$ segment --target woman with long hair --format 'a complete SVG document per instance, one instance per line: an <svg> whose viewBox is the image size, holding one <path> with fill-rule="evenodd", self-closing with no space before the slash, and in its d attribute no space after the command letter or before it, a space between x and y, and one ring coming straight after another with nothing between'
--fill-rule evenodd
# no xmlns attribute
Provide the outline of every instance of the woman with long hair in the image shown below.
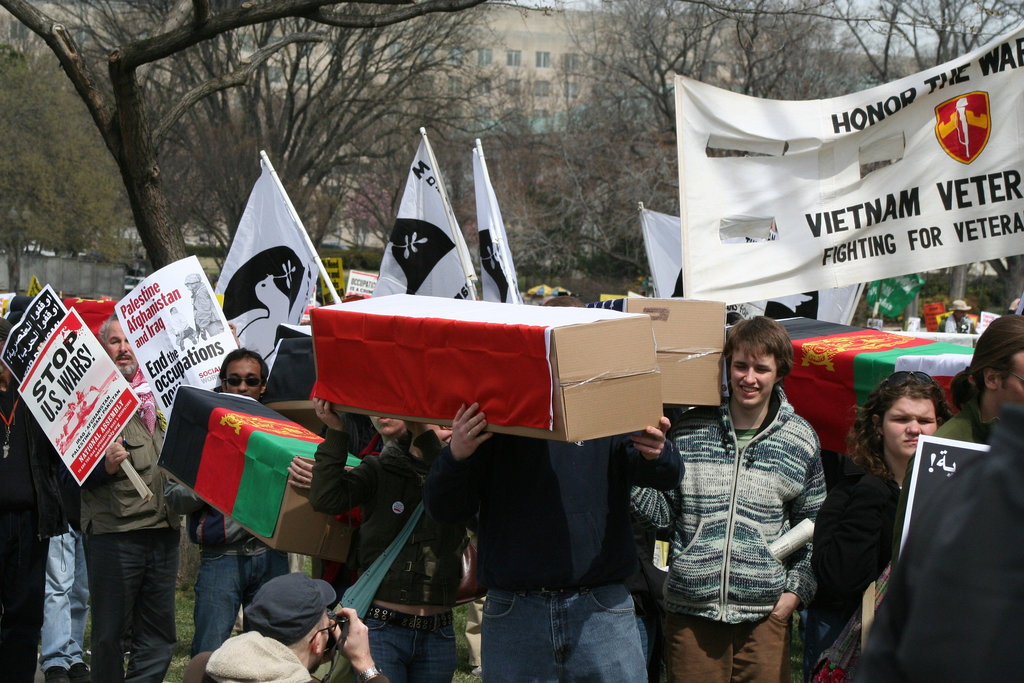
<svg viewBox="0 0 1024 683"><path fill-rule="evenodd" d="M818 581L818 591L808 613L805 643L805 663L813 667L820 652L831 645L860 603L862 593L881 573L890 562L894 519L907 464L916 451L918 436L933 434L952 413L942 390L928 374L921 372L896 372L881 382L858 409L854 424L847 437L847 454L841 458L841 475L830 491L817 516L814 534L812 565Z"/></svg>

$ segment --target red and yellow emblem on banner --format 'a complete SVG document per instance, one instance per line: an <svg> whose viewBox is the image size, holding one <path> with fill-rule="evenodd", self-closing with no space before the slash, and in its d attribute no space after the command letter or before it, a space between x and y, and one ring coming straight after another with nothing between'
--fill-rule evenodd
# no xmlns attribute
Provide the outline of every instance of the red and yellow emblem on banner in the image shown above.
<svg viewBox="0 0 1024 683"><path fill-rule="evenodd" d="M247 438L252 431L260 431L284 437L319 443L322 439L294 422L272 419L261 416L232 411L218 408L213 411L211 425L216 424L233 432L237 436Z"/></svg>
<svg viewBox="0 0 1024 683"><path fill-rule="evenodd" d="M946 100L935 108L936 120L935 131L939 144L947 154L961 163L970 164L979 156L987 144L991 130L991 119L988 92L976 91Z"/></svg>
<svg viewBox="0 0 1024 683"><path fill-rule="evenodd" d="M898 335L869 331L848 336L838 335L821 339L802 342L794 342L802 366L824 366L830 373L835 371L834 362L836 357L841 354L887 351L892 349L918 345L914 338L903 338Z"/></svg>

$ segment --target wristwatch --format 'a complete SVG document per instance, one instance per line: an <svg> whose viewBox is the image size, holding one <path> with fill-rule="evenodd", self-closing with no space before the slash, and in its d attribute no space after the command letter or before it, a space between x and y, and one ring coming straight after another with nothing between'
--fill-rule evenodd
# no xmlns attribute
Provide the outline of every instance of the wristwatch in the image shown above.
<svg viewBox="0 0 1024 683"><path fill-rule="evenodd" d="M382 675L382 673L376 666L372 666L365 670L358 673L357 678L358 683L364 683L374 677Z"/></svg>

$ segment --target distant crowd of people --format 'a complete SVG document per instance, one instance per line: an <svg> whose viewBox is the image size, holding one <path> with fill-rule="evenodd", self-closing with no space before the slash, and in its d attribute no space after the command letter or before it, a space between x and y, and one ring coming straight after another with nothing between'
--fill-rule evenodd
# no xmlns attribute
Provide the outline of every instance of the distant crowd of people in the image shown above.
<svg viewBox="0 0 1024 683"><path fill-rule="evenodd" d="M895 372L872 389L856 411L845 454L823 453L813 426L796 414L782 387L794 363L793 345L783 325L761 316L730 327L723 352L729 393L720 405L675 410L641 432L576 443L494 433L471 395L447 427L344 414L326 400L313 398L325 434L313 460L297 457L290 466L288 484L307 491L312 508L339 517L357 529L345 563L316 562L316 578L290 572L287 555L267 545L156 467L165 425L116 316L100 327L100 342L140 399L140 408L79 490L22 401L9 369L0 365L0 415L4 427L0 472L0 670L5 681L32 681L38 665L47 682L163 681L176 648L175 605L180 519L202 552L195 588L194 633L185 681L310 681L317 670L332 664L324 680L450 682L457 668L454 615L468 542L475 544L478 582L487 592L479 608L478 674L488 681L790 681L790 644L794 615L800 614L805 680L850 680L855 671L866 680L913 680L914 650L898 646L913 586L900 574L902 530L915 451L921 435L988 444L1006 405L1024 405L1024 316L1006 315L992 322L978 340L970 365L951 382L952 407L936 380L921 371ZM269 373L261 355L242 347L224 356L219 390L261 401ZM866 650L837 665L837 647L866 621L863 594L874 584L883 609ZM354 584L373 588L364 612L337 606ZM779 540L814 521L813 536L781 551ZM914 536L906 561L919 568L928 542ZM667 571L655 569L653 557L656 539L668 542ZM153 495L141 498L122 464L129 462ZM91 656L86 658L84 630L91 609ZM11 331L11 322L0 318L0 343ZM243 634L232 636L241 609ZM569 296L557 305L583 305Z"/></svg>

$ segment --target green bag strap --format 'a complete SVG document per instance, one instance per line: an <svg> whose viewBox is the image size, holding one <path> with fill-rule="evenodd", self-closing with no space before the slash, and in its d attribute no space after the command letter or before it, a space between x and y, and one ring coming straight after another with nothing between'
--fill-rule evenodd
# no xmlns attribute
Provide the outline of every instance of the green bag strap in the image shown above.
<svg viewBox="0 0 1024 683"><path fill-rule="evenodd" d="M407 541L413 529L419 521L423 511L423 505L422 500L412 513L406 524L395 538L353 585L346 590L341 601L342 606L354 609L362 620L366 613L384 577L394 562L397 556Z"/></svg>

